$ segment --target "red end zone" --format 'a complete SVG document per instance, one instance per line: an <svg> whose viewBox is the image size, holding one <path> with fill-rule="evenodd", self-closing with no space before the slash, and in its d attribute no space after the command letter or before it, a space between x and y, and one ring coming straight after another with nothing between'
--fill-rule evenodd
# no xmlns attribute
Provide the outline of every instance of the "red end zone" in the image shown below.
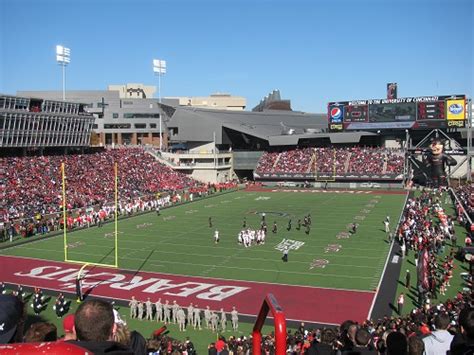
<svg viewBox="0 0 474 355"><path fill-rule="evenodd" d="M192 303L202 309L208 306L214 310L224 309L229 312L234 305L241 314L257 316L266 293L273 293L284 311L287 319L326 324L339 324L346 320L365 321L376 292L369 292L286 285L208 278L193 277L97 267L89 267L83 283L85 293L89 288L91 295L118 300L130 300L132 296L144 301L149 297L154 302L161 298L162 302L176 300L182 307ZM10 283L71 293L75 292L75 281L80 265L31 258L0 256L0 262L2 266L1 281Z"/></svg>

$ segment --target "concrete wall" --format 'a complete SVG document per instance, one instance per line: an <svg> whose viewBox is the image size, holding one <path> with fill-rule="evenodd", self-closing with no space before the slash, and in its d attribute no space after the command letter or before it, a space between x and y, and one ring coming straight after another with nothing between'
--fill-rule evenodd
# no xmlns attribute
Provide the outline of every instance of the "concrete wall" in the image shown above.
<svg viewBox="0 0 474 355"><path fill-rule="evenodd" d="M256 167L259 160L263 153L262 151L243 151L241 152L237 151L233 153L233 163L234 169L239 170L254 170Z"/></svg>

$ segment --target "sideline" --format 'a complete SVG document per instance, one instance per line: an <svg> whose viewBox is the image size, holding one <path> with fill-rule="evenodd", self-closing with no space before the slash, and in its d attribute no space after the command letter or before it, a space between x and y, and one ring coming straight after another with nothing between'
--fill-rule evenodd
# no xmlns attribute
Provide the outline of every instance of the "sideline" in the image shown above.
<svg viewBox="0 0 474 355"><path fill-rule="evenodd" d="M399 246L394 250L395 242L397 238L394 237L391 244L390 250L387 256L383 271L380 278L379 282L375 291L376 293L369 311L367 319L372 319L375 312L378 316L375 318L378 318L382 315L391 314L392 310L390 309L389 304L393 299L393 297L389 298L388 294L396 295L396 289L397 285L396 281L400 272L402 264L401 259L397 264L391 265L392 267L388 273L387 270L389 261L393 256L398 254ZM401 211L399 219L396 225L396 230L398 230L407 202L408 198L413 195L413 191L407 191L405 201ZM383 281L385 283L392 282L391 287L384 287L384 295L379 295ZM394 280L393 275L398 275Z"/></svg>

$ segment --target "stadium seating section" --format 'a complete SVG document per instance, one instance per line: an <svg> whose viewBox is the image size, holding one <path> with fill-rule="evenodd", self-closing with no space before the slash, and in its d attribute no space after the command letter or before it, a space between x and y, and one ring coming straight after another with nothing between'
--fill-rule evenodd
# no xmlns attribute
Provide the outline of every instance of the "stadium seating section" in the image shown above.
<svg viewBox="0 0 474 355"><path fill-rule="evenodd" d="M258 163L256 170L257 173L288 173L292 174L297 173L322 173L340 176L348 176L352 174L373 174L382 175L384 174L395 175L403 174L404 158L402 151L382 148L361 147L341 148L327 147L329 148L307 148L297 149L280 152L269 152L263 154Z"/></svg>

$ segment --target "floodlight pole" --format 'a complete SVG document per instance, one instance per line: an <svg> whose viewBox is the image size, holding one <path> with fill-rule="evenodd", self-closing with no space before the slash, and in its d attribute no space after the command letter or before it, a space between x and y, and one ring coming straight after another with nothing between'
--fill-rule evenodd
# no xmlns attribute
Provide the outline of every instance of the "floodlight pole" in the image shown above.
<svg viewBox="0 0 474 355"><path fill-rule="evenodd" d="M162 118L161 111L160 109L159 118L159 126L160 140L160 144L159 149L161 153L162 151ZM158 96L159 104L161 104L161 71L158 75ZM160 108L161 110L161 105Z"/></svg>
<svg viewBox="0 0 474 355"><path fill-rule="evenodd" d="M66 86L65 81L66 83L65 74L65 66L63 63L62 68L62 100L64 101L66 100L65 95Z"/></svg>
<svg viewBox="0 0 474 355"><path fill-rule="evenodd" d="M160 105L161 103L161 75L166 73L166 61L157 59L153 59L153 69L154 73L158 75L158 98ZM160 140L160 144L159 149L161 153L162 150L162 133L163 135L162 128L162 116L160 111L159 118L159 122Z"/></svg>
<svg viewBox="0 0 474 355"><path fill-rule="evenodd" d="M58 64L62 66L62 98L64 102L66 99L65 95L66 85L66 75L65 68L70 62L70 49L65 47L61 45L57 45L56 48L56 60Z"/></svg>

